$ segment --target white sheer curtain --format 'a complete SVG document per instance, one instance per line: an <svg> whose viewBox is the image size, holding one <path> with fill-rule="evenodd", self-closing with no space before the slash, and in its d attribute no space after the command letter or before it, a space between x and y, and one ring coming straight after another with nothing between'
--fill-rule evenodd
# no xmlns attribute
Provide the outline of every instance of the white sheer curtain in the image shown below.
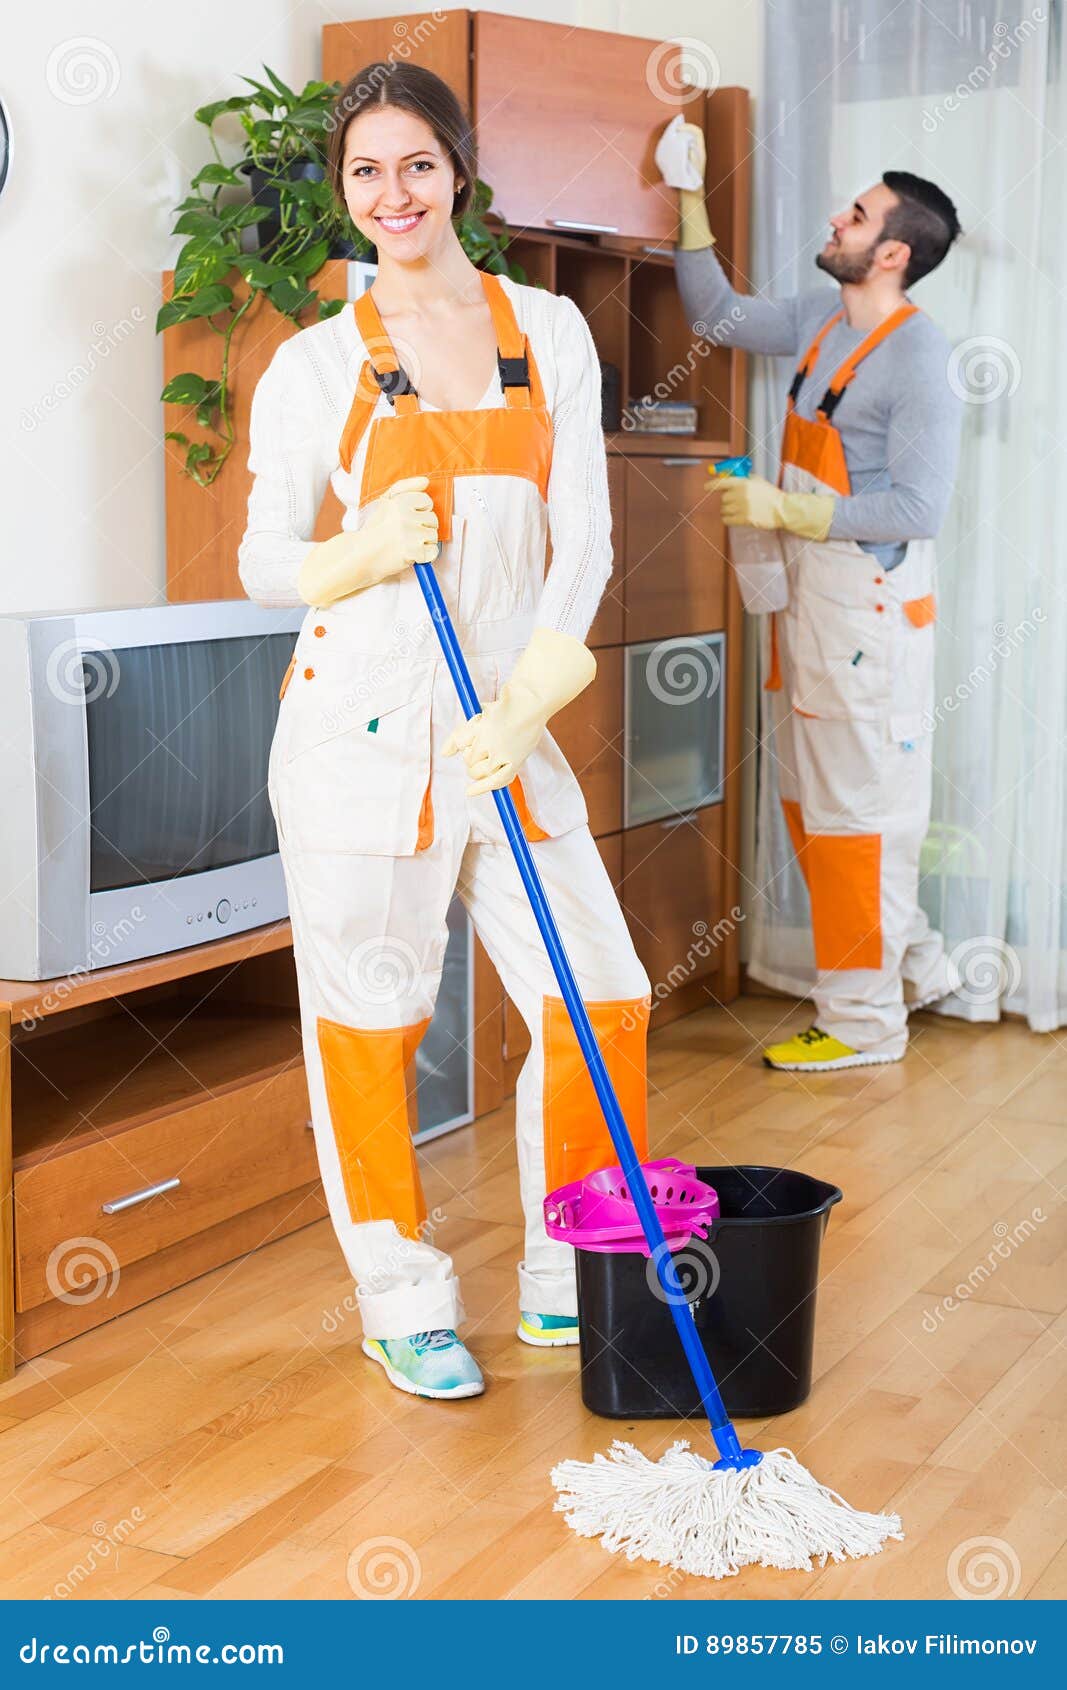
<svg viewBox="0 0 1067 1690"><path fill-rule="evenodd" d="M951 1012L990 1021L1004 1010L1024 1012L1033 1028L1045 1031L1067 1023L1067 751L1067 169L1065 165L1064 36L1061 0L899 0L796 0L767 8L764 88L757 113L755 287L770 296L816 285L814 254L824 238L827 217L893 167L937 181L955 201L965 234L939 270L917 286L912 297L943 327L955 348L948 376L967 397L961 465L954 505L939 541L939 641L933 822L923 855L922 902L967 974L968 986ZM755 859L749 879L749 967L758 977L802 996L812 979L807 897L782 824L770 759L759 764ZM773 472L789 368L764 359L756 377L754 423L763 473Z"/></svg>

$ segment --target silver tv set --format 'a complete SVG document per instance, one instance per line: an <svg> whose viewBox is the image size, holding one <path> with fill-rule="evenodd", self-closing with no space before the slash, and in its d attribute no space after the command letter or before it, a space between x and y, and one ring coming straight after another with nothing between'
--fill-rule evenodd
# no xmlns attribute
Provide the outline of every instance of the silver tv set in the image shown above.
<svg viewBox="0 0 1067 1690"><path fill-rule="evenodd" d="M245 600L219 601L0 618L0 977L21 980L47 979L165 953L287 917L286 893L265 781L280 687L306 607L268 609Z"/></svg>

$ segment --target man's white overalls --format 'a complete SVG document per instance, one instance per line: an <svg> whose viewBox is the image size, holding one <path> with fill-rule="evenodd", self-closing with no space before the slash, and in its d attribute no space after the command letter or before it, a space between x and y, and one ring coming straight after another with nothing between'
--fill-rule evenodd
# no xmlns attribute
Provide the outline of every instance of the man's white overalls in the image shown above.
<svg viewBox="0 0 1067 1690"><path fill-rule="evenodd" d="M771 705L770 747L790 838L809 893L817 975L813 991L819 1029L855 1049L895 1059L908 1043L902 976L913 983L916 1000L927 1000L949 989L943 942L918 905L919 856L930 815L936 557L932 540L910 541L900 565L889 571L854 541L807 541L782 530L789 582L789 606L771 618L768 689ZM851 488L841 437L832 420L861 361L918 308L906 302L869 335L834 373L813 421L797 415L794 400L816 364L822 339L843 314L839 311L823 326L798 366L787 404L779 483L786 492L850 494Z"/></svg>

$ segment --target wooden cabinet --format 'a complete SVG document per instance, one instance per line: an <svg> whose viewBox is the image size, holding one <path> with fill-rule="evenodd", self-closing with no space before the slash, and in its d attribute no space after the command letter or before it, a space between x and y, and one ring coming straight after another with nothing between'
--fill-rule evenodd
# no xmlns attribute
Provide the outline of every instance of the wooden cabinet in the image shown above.
<svg viewBox="0 0 1067 1690"><path fill-rule="evenodd" d="M0 1205L15 1226L4 1227L0 1274L1 1379L24 1360L211 1269L325 1216L303 1067L297 988L288 921L135 964L99 969L69 981L0 982Z"/></svg>
<svg viewBox="0 0 1067 1690"><path fill-rule="evenodd" d="M620 707L623 684L623 648L609 647L597 651L597 673L592 685L553 719L550 728L581 784L587 805L590 829L596 836L617 832L622 825L622 718Z"/></svg>
<svg viewBox="0 0 1067 1690"><path fill-rule="evenodd" d="M566 231L592 231L651 242L673 240L676 224L675 195L664 187L652 155L664 125L678 112L703 107L703 91L694 88L691 100L681 99L680 50L674 43L484 11L457 10L327 24L323 32L323 77L345 82L374 59L395 59L400 38L406 55L445 79L469 109L477 132L480 176L494 188L493 210L510 225Z"/></svg>
<svg viewBox="0 0 1067 1690"><path fill-rule="evenodd" d="M664 639L678 635L722 628L728 567L719 493L707 491L707 461L670 456L646 457L626 460L626 519L623 580L624 636L627 643Z"/></svg>
<svg viewBox="0 0 1067 1690"><path fill-rule="evenodd" d="M724 907L724 850L722 806L711 806L681 818L626 830L622 836L622 900L636 948L652 981L654 1024L661 1024L719 995L714 989L724 965L726 940L734 935L734 923Z"/></svg>
<svg viewBox="0 0 1067 1690"><path fill-rule="evenodd" d="M673 239L676 226L675 195L665 190L652 156L663 127L685 105L678 103L680 48L650 39L488 12L472 13L473 115L478 135L481 175L494 186L494 203L507 221L513 225L615 234L648 240Z"/></svg>

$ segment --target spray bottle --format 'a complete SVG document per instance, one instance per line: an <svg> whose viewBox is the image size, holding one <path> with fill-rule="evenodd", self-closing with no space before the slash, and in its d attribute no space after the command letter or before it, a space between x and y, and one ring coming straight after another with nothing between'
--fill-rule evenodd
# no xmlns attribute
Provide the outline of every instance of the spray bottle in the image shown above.
<svg viewBox="0 0 1067 1690"><path fill-rule="evenodd" d="M758 529L748 526L733 526L729 530L731 560L746 611L756 614L783 610L788 602L788 578L779 531ZM747 455L716 460L708 466L714 489L715 480L729 478L746 479L752 474L752 460Z"/></svg>

